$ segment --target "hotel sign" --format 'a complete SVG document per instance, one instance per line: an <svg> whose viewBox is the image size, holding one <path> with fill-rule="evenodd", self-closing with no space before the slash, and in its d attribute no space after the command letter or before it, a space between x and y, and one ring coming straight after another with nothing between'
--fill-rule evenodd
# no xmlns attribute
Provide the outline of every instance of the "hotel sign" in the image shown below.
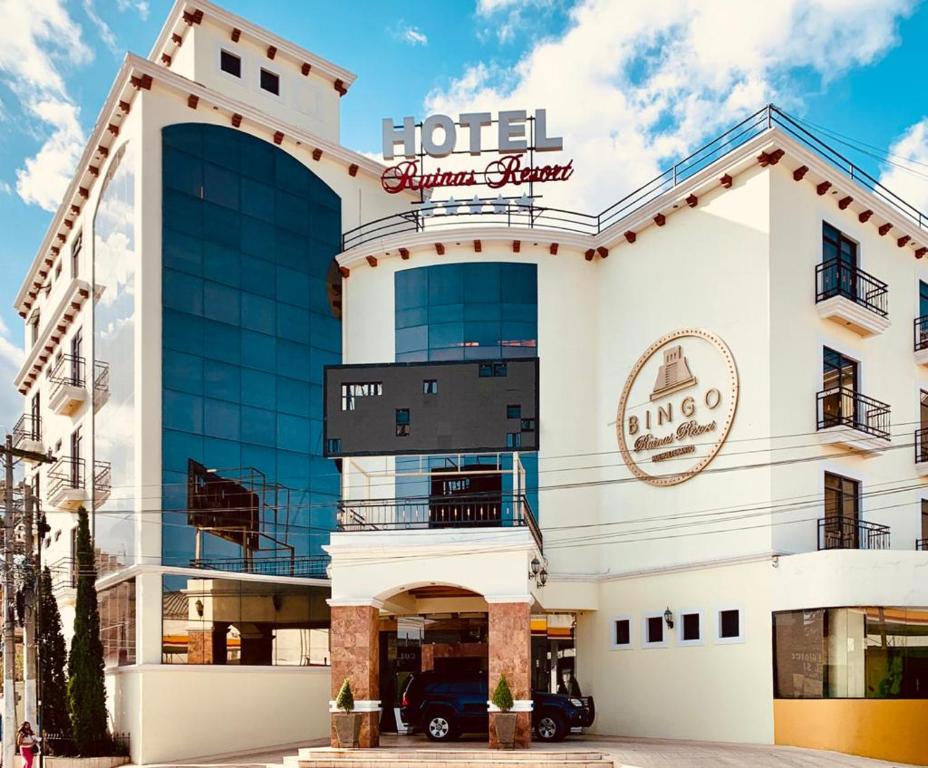
<svg viewBox="0 0 928 768"><path fill-rule="evenodd" d="M627 380L619 402L616 425L619 448L624 461L636 477L655 486L672 486L688 480L703 470L716 456L727 438L736 412L739 394L739 383L737 369L730 350L720 338L704 330L686 329L669 333L650 346L635 364Z"/></svg>
<svg viewBox="0 0 928 768"><path fill-rule="evenodd" d="M404 117L401 125L395 125L391 117L382 120L383 156L386 161L395 160L397 146L402 148L399 154L403 160L385 169L381 179L384 190L389 193L398 193L406 190L426 192L439 187L466 187L482 185L495 189L510 185L552 181L566 181L573 173L572 159L565 164L533 164L526 161L526 153L558 151L563 150L563 138L548 135L546 111L540 108L531 116L524 110L500 111L495 119L490 112L461 113L456 121L450 116L442 114L429 115L419 127L412 116ZM482 169L472 168L435 169L426 173L422 166L422 160L425 156L439 160L455 154L478 156L488 151L494 151L504 156L491 162ZM483 143L485 130L490 130L496 124L496 149L485 149ZM458 149L460 141L466 142L466 149Z"/></svg>

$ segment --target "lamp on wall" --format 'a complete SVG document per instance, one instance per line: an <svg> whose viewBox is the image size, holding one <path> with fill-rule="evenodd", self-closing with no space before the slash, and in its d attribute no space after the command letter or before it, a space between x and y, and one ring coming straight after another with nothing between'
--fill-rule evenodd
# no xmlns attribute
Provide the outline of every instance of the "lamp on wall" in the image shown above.
<svg viewBox="0 0 928 768"><path fill-rule="evenodd" d="M531 565L531 571L529 575L529 579L537 577L541 568L541 563L537 557L532 558Z"/></svg>
<svg viewBox="0 0 928 768"><path fill-rule="evenodd" d="M546 562L542 563L537 556L532 559L530 566L530 571L527 575L529 580L535 579L536 587L544 587L547 581L548 575L546 567Z"/></svg>
<svg viewBox="0 0 928 768"><path fill-rule="evenodd" d="M673 614L668 606L663 613L663 617L666 624L669 629L673 629L674 623Z"/></svg>
<svg viewBox="0 0 928 768"><path fill-rule="evenodd" d="M202 618L204 611L204 605L201 600L197 599L195 602L194 606L198 616Z"/></svg>

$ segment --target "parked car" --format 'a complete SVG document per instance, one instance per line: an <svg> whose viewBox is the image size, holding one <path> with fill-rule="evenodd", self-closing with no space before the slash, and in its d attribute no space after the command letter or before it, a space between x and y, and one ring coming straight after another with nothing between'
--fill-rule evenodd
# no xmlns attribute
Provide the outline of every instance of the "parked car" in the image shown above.
<svg viewBox="0 0 928 768"><path fill-rule="evenodd" d="M464 733L487 732L489 721L487 707L489 695L488 679L485 673L444 673L432 670L411 675L402 696L401 718L410 730L424 732L429 739L435 741L448 741ZM596 714L592 697L577 697L533 691L532 723L536 738L541 741L558 741L566 737L572 728L591 726Z"/></svg>

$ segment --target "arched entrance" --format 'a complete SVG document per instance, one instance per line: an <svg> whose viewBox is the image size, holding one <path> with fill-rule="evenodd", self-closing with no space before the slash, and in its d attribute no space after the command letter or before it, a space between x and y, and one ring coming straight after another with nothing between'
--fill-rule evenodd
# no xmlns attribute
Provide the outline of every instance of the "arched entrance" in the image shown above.
<svg viewBox="0 0 928 768"><path fill-rule="evenodd" d="M527 747L531 738L531 595L486 596L462 584L421 582L385 590L364 605L339 605L338 599L332 599L332 681L333 699L344 679L349 679L355 694L356 709L362 716L361 747L378 746L381 729L397 730L396 717L405 683L411 674L431 670L484 671L491 691L504 674L512 691L518 718L516 745ZM489 705L489 746L495 746L494 707ZM333 731L333 747L337 744Z"/></svg>

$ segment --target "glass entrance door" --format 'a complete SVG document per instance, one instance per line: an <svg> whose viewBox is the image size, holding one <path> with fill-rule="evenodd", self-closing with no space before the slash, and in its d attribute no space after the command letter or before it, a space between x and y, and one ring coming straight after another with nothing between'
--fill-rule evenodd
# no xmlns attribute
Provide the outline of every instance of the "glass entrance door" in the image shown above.
<svg viewBox="0 0 928 768"><path fill-rule="evenodd" d="M825 539L824 544L826 549L859 549L859 491L860 485L858 481L831 473L825 473L824 486Z"/></svg>
<svg viewBox="0 0 928 768"><path fill-rule="evenodd" d="M823 420L826 427L841 424L857 426L856 396L858 389L858 363L836 351L825 347L823 351L823 388L825 392L823 407Z"/></svg>
<svg viewBox="0 0 928 768"><path fill-rule="evenodd" d="M839 230L827 223L823 223L823 263L825 267L823 277L823 288L826 296L840 295L855 301L858 297L857 281L858 263L858 253L857 244L842 234Z"/></svg>

